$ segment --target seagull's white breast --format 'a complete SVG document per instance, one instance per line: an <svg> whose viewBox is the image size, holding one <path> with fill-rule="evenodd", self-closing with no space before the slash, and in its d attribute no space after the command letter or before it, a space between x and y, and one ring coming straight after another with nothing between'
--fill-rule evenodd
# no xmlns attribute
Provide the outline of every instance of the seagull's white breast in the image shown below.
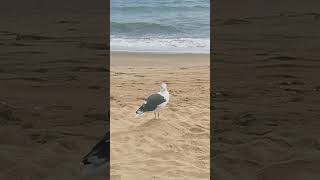
<svg viewBox="0 0 320 180"><path fill-rule="evenodd" d="M155 111L156 112L160 111L162 109L168 104L170 96L168 91L163 91L165 92L161 92L157 93L164 97L166 101L158 105Z"/></svg>

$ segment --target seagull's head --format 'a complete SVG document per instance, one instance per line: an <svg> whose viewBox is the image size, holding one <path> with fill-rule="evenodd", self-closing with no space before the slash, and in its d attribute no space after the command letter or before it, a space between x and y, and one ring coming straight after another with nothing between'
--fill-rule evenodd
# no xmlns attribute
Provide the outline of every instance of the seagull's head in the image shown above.
<svg viewBox="0 0 320 180"><path fill-rule="evenodd" d="M162 92L167 91L167 84L163 82L160 86L160 91Z"/></svg>

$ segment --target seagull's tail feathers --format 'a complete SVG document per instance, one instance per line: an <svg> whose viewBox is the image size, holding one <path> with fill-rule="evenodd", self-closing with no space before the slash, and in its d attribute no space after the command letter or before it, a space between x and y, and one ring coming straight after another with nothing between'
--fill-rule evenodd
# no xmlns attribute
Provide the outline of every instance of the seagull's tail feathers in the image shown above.
<svg viewBox="0 0 320 180"><path fill-rule="evenodd" d="M143 115L145 113L141 110L139 108L136 112L136 113L135 117L139 117Z"/></svg>
<svg viewBox="0 0 320 180"><path fill-rule="evenodd" d="M145 112L145 107L147 103L145 100L144 102L139 108L136 112L136 116L134 117L139 117L143 115Z"/></svg>

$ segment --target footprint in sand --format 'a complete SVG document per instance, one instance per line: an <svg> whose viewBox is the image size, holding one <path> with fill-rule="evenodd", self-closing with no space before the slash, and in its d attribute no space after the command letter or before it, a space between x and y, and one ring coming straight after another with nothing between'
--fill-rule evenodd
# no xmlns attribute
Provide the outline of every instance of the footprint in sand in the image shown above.
<svg viewBox="0 0 320 180"><path fill-rule="evenodd" d="M204 132L204 130L200 128L192 128L191 127L190 132L195 133L200 133Z"/></svg>

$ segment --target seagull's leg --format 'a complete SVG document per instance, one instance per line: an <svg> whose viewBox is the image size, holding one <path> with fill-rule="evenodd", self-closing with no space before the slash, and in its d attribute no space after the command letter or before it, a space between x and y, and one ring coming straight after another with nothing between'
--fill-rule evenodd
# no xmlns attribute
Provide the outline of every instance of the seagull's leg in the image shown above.
<svg viewBox="0 0 320 180"><path fill-rule="evenodd" d="M159 116L160 111L159 113L158 111L158 119L160 119Z"/></svg>
<svg viewBox="0 0 320 180"><path fill-rule="evenodd" d="M156 120L156 112L154 112L155 118Z"/></svg>

